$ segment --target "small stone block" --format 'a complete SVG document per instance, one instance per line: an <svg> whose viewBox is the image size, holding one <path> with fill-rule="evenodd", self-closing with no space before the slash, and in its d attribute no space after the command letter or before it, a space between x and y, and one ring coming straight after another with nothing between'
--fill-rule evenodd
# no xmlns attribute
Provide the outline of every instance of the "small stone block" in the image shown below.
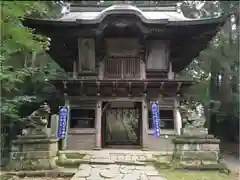
<svg viewBox="0 0 240 180"><path fill-rule="evenodd" d="M109 170L103 170L103 171L99 173L101 177L106 178L112 178L116 177L116 174L113 172Z"/></svg>
<svg viewBox="0 0 240 180"><path fill-rule="evenodd" d="M197 136L198 135L207 135L208 133L208 132L207 128L182 128L181 130L183 135Z"/></svg>
<svg viewBox="0 0 240 180"><path fill-rule="evenodd" d="M125 174L131 174L133 171L133 169L129 169L126 167L124 168L120 168L120 173Z"/></svg>
<svg viewBox="0 0 240 180"><path fill-rule="evenodd" d="M148 177L148 180L167 180L163 177L159 176L151 176L153 177Z"/></svg>
<svg viewBox="0 0 240 180"><path fill-rule="evenodd" d="M76 175L77 177L82 178L86 178L90 176L91 175L91 171L87 169L83 169L85 170L80 170Z"/></svg>
<svg viewBox="0 0 240 180"><path fill-rule="evenodd" d="M140 180L149 180L149 179L146 174L141 174L140 176Z"/></svg>
<svg viewBox="0 0 240 180"><path fill-rule="evenodd" d="M159 176L159 175L158 171L154 170L149 170L144 173L148 176Z"/></svg>

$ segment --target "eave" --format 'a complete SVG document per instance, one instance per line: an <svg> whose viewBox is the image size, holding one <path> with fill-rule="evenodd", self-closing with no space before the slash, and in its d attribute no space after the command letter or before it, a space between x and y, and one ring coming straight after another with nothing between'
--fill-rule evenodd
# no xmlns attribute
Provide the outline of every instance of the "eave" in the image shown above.
<svg viewBox="0 0 240 180"><path fill-rule="evenodd" d="M114 14L109 13L96 19L90 20L77 20L73 21L28 19L23 22L25 26L35 29L36 33L40 33L51 38L52 40L49 53L57 63L67 71L71 72L73 67L71 59L75 58L76 55L74 54L77 50L77 36L96 38L103 35L108 28L110 22L114 22L130 24L135 24L143 36L150 39L156 39L161 38L170 39L170 46L171 44L170 53L171 51L170 58L173 60L172 65L174 72L181 72L194 58L198 56L201 51L206 48L209 43L223 25L228 16L223 16L209 19L193 20L179 20L175 21L166 19L156 20L147 20L138 14L131 12L133 13L124 14L124 20L121 16L121 13L112 13Z"/></svg>
<svg viewBox="0 0 240 180"><path fill-rule="evenodd" d="M70 96L87 96L96 97L119 96L155 96L159 94L159 93L173 96L179 93L182 93L187 88L192 85L196 84L196 81L190 80L169 80L165 79L153 80L81 80L73 79L71 80L51 80L50 83L54 85L61 93L66 93Z"/></svg>

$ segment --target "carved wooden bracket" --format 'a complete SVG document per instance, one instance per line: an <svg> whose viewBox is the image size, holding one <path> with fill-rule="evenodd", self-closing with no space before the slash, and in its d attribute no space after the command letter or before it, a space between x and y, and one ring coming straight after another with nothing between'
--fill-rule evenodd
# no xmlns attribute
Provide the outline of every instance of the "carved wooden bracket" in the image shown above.
<svg viewBox="0 0 240 180"><path fill-rule="evenodd" d="M182 82L178 82L177 91L178 92L179 92L182 85Z"/></svg>
<svg viewBox="0 0 240 180"><path fill-rule="evenodd" d="M100 81L96 81L97 89L97 96L100 96Z"/></svg>
<svg viewBox="0 0 240 180"><path fill-rule="evenodd" d="M165 82L161 82L160 89L160 91L163 91L164 83Z"/></svg>
<svg viewBox="0 0 240 180"><path fill-rule="evenodd" d="M130 82L128 82L128 96L132 96L132 83Z"/></svg>
<svg viewBox="0 0 240 180"><path fill-rule="evenodd" d="M84 96L85 95L84 88L84 84L83 83L85 82L81 81L80 82L80 94Z"/></svg>
<svg viewBox="0 0 240 180"><path fill-rule="evenodd" d="M64 88L66 91L67 87L67 81L63 81Z"/></svg>
<svg viewBox="0 0 240 180"><path fill-rule="evenodd" d="M113 85L112 90L112 95L115 96L116 96L116 89L117 87L116 82L112 82L112 87Z"/></svg>
<svg viewBox="0 0 240 180"><path fill-rule="evenodd" d="M145 95L147 92L147 90L148 82L144 82L144 88L143 91Z"/></svg>

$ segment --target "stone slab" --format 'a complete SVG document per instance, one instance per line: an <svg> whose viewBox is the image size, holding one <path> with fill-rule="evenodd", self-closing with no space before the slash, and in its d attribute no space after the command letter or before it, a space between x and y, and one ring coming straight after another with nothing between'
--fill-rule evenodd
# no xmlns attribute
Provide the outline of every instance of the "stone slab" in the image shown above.
<svg viewBox="0 0 240 180"><path fill-rule="evenodd" d="M12 157L18 159L16 158L26 157L30 159L42 159L56 157L57 155L57 151L26 151L22 152L11 152L11 155Z"/></svg>
<svg viewBox="0 0 240 180"><path fill-rule="evenodd" d="M206 128L182 128L181 131L183 135L195 136L198 135L207 135L208 133L208 129Z"/></svg>
<svg viewBox="0 0 240 180"><path fill-rule="evenodd" d="M109 161L109 157L107 153L104 159L104 157L101 158L102 164L83 164L79 166L79 170L71 180L78 180L81 178L85 178L85 180L148 180L152 177L152 180L159 178L159 180L165 180L158 172L154 167L150 165L146 165L141 162L134 160L139 158L137 157L141 157L138 159L144 159L145 156L140 156L142 155L137 156L132 154L127 158L134 156L133 160L126 161L126 159L127 155L122 156L120 153L119 155L114 157L119 157L119 156L124 159L120 161L116 160L113 164L106 164L105 161ZM96 160L100 161L99 156L89 155L91 156L91 160ZM122 161L124 162L128 162L131 164L119 164L117 163Z"/></svg>
<svg viewBox="0 0 240 180"><path fill-rule="evenodd" d="M217 151L178 151L175 155L175 157L181 158L182 160L186 159L201 160L217 160L219 159L218 154L219 156L219 152Z"/></svg>

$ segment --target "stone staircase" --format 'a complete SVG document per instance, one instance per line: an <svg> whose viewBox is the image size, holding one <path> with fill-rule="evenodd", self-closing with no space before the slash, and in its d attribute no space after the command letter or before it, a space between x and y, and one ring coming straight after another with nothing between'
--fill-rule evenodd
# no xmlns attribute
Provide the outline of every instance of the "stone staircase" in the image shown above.
<svg viewBox="0 0 240 180"><path fill-rule="evenodd" d="M78 172L73 176L71 180L102 180L106 179L113 180L165 180L153 166L147 162L154 161L155 155L159 155L159 152L157 153L150 152L136 151L131 150L127 151L123 150L113 151L108 151L102 150L104 151L84 151L78 152L86 155L82 159L74 160L79 162ZM72 153L64 151L66 152L60 152L61 155L69 153Z"/></svg>

